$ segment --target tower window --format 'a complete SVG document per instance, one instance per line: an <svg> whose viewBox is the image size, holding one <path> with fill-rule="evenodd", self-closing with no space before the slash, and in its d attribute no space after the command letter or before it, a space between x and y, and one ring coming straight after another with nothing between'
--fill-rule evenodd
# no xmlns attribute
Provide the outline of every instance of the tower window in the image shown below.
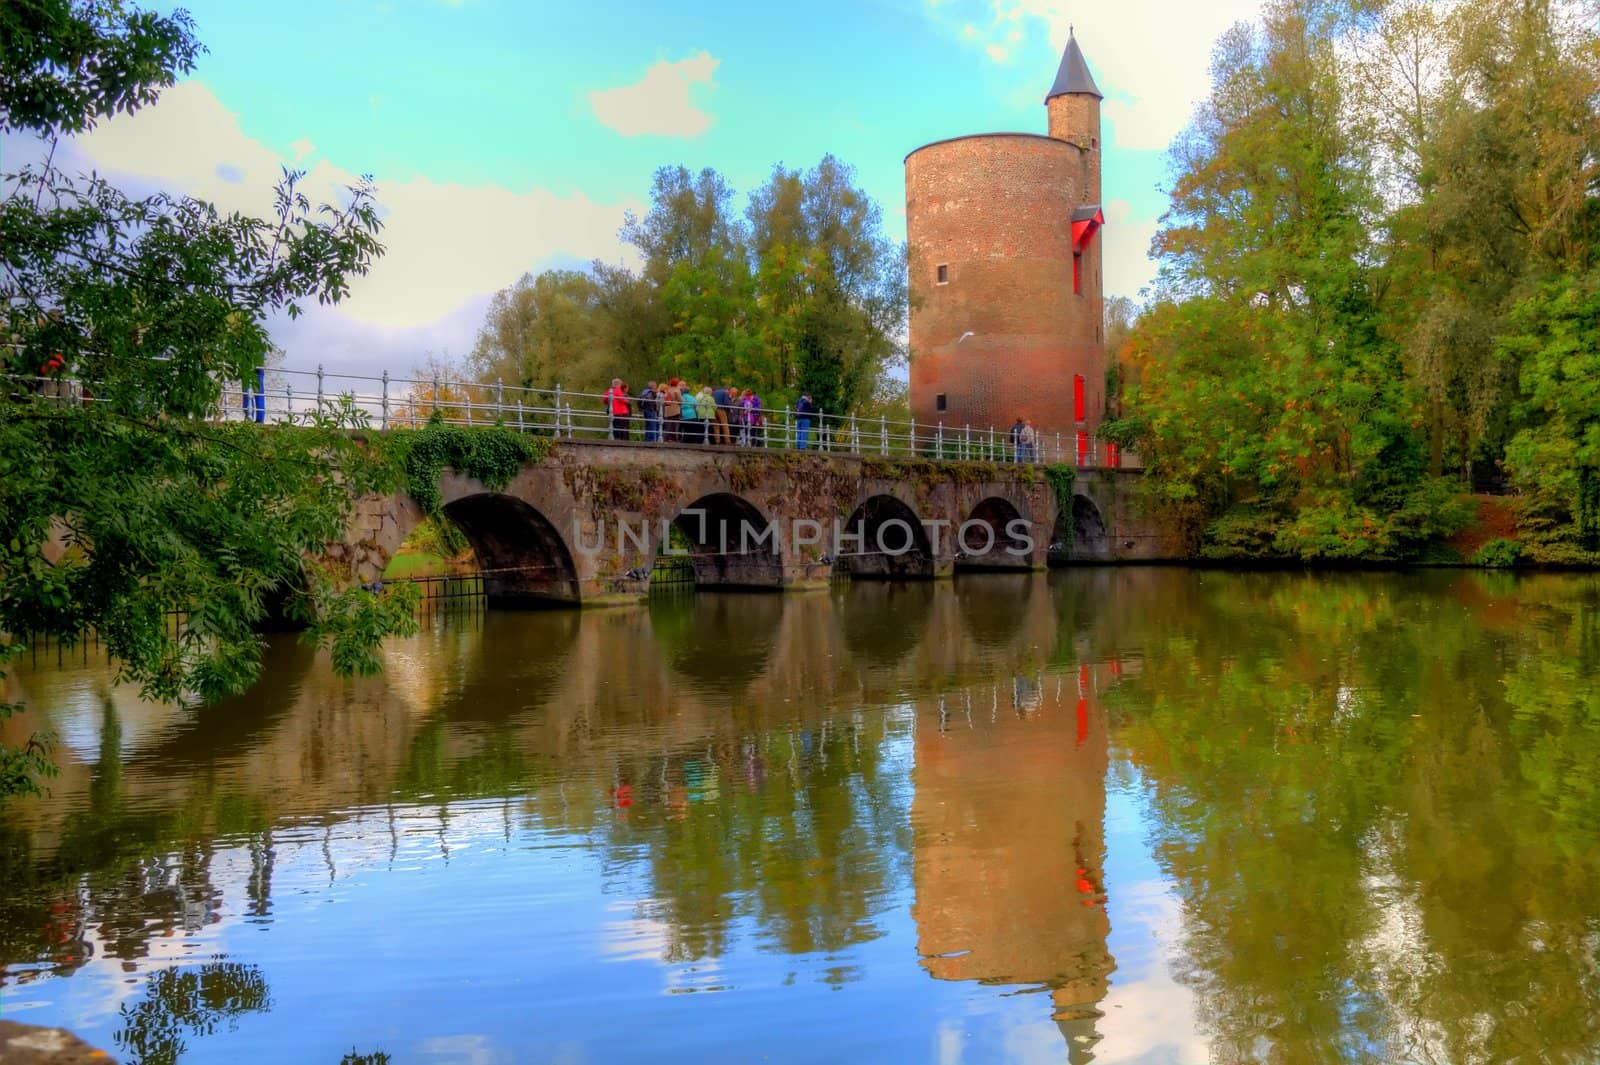
<svg viewBox="0 0 1600 1065"><path fill-rule="evenodd" d="M937 412L945 412L947 409L947 396L943 393L938 393L935 398L935 408Z"/></svg>
<svg viewBox="0 0 1600 1065"><path fill-rule="evenodd" d="M1074 251L1073 262L1073 290L1075 294L1082 295L1081 280L1081 253Z"/></svg>
<svg viewBox="0 0 1600 1065"><path fill-rule="evenodd" d="M1074 420L1080 422L1085 420L1086 407L1085 386L1085 379L1083 375L1074 375L1073 386Z"/></svg>
<svg viewBox="0 0 1600 1065"><path fill-rule="evenodd" d="M939 264L936 268L936 283L942 285L948 283L948 264Z"/></svg>
<svg viewBox="0 0 1600 1065"><path fill-rule="evenodd" d="M1091 137L1091 148L1097 148L1097 137Z"/></svg>

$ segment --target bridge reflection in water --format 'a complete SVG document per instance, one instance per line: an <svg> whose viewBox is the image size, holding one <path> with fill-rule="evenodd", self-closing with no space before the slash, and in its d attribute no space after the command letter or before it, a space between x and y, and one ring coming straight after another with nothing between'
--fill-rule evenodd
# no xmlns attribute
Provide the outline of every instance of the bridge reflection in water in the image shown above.
<svg viewBox="0 0 1600 1065"><path fill-rule="evenodd" d="M404 1060L630 1060L644 1044L666 1060L1017 1060L1434 1061L1597 1060L1600 992L1593 963L1600 912L1600 801L1592 768L1600 758L1600 583L1592 576L1475 574L1235 574L1120 568L849 587L798 596L699 595L613 611L450 615L387 651L383 677L347 683L292 639L272 639L264 681L245 698L196 710L153 706L114 686L97 656L23 658L3 694L41 707L65 767L48 800L9 806L0 822L0 981L5 1009L69 1028L131 1060L337 1061L354 1047Z"/></svg>
<svg viewBox="0 0 1600 1065"><path fill-rule="evenodd" d="M1080 702L1080 675L1051 660L1075 653L1045 576L973 578L962 585L861 585L808 596L698 596L613 612L442 615L417 638L388 648L383 678L354 682L334 679L325 661L287 638L271 642L264 681L245 697L196 710L150 705L112 684L103 663L32 669L13 677L11 695L50 708L65 765L48 801L22 805L3 831L0 979L30 989L46 976L81 978L107 965L141 981L186 969L201 941L213 945L242 923L284 928L283 880L300 894L318 865L324 886L407 866L430 847L447 862L493 838L590 838L640 878L632 918L660 931L660 961L705 966L750 934L786 956L823 958L816 978L832 987L862 979L864 962L849 955L885 938L887 913L910 904L920 953L927 972L943 980L1019 983L1047 988L1077 1047L1085 1047L1110 966L1100 885L1106 737L1091 685ZM125 1052L212 1037L176 1022L162 1000L164 975L110 1033ZM213 971L256 984L309 978L263 967ZM241 999L267 1008L264 989Z"/></svg>

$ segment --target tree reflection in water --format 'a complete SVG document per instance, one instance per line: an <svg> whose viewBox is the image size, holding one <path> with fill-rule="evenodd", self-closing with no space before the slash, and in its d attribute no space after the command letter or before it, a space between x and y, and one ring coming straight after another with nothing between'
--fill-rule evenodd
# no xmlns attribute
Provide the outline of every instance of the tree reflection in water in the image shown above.
<svg viewBox="0 0 1600 1065"><path fill-rule="evenodd" d="M230 962L219 958L193 968L158 970L146 981L141 999L120 1007L121 1026L115 1037L116 1046L128 1056L126 1065L173 1065L186 1049L185 1036L210 1036L224 1023L231 1025L244 1013L269 1011L270 1002L266 981L257 966Z"/></svg>
<svg viewBox="0 0 1600 1065"><path fill-rule="evenodd" d="M1107 775L1136 790L1147 843L1181 909L1165 951L1196 1000L1196 1019L1217 1061L1593 1061L1600 1057L1600 682L1600 583L1588 577L1508 578L1456 573L1317 576L1108 569L912 589L876 586L811 596L692 600L642 611L491 617L394 647L385 679L340 682L315 657L285 652L260 696L198 713L149 709L94 674L22 677L57 693L63 734L84 736L49 801L9 809L0 834L0 980L19 985L105 963L151 974L144 996L124 1010L124 1053L158 1062L266 1001L267 970L162 967L155 940L198 936L226 916L268 926L295 854L322 848L329 865L433 844L445 859L465 831L564 840L593 856L635 922L659 930L659 963L698 966L752 945L784 973L808 967L823 985L854 986L864 948L886 942L909 907L917 943L901 956L940 984L1044 989L1073 1061L1091 1059L1123 979L1107 944L1120 915L1105 826Z"/></svg>
<svg viewBox="0 0 1600 1065"><path fill-rule="evenodd" d="M1148 621L1145 675L1115 695L1115 731L1152 787L1156 851L1183 899L1183 977L1197 990L1216 1054L1225 1061L1594 1061L1600 1054L1600 865L1600 800L1593 767L1600 763L1600 601L1594 579L1415 575L1339 579L1234 576L1209 580L1210 593L1183 614L1163 610Z"/></svg>

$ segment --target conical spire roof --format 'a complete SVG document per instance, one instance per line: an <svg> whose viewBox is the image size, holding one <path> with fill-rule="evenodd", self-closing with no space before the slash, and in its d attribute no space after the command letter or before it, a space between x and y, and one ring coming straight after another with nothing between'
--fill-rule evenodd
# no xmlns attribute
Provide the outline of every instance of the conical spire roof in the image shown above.
<svg viewBox="0 0 1600 1065"><path fill-rule="evenodd" d="M1103 94L1099 91L1073 33L1069 29L1069 36L1054 83L1046 97L1046 102L1059 95L1072 94L1087 94L1103 99Z"/></svg>

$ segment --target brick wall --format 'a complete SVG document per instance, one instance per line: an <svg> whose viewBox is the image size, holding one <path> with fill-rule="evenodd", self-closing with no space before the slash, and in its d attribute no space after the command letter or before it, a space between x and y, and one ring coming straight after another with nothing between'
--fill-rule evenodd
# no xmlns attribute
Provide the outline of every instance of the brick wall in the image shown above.
<svg viewBox="0 0 1600 1065"><path fill-rule="evenodd" d="M1071 213L1077 206L1099 203L1098 102L1091 97L1058 97L1051 109L1052 128L1063 132L1072 124L1093 122L1094 143L1025 134L988 134L938 142L919 149L906 158L907 218L910 264L911 405L918 422L1005 428L1019 416L1029 417L1041 432L1069 439L1077 429L1095 430L1104 408L1104 370L1100 239L1095 237L1081 263L1081 293L1074 293ZM1073 376L1085 377L1086 418L1081 424L1073 418ZM938 395L945 395L946 410L937 410Z"/></svg>

